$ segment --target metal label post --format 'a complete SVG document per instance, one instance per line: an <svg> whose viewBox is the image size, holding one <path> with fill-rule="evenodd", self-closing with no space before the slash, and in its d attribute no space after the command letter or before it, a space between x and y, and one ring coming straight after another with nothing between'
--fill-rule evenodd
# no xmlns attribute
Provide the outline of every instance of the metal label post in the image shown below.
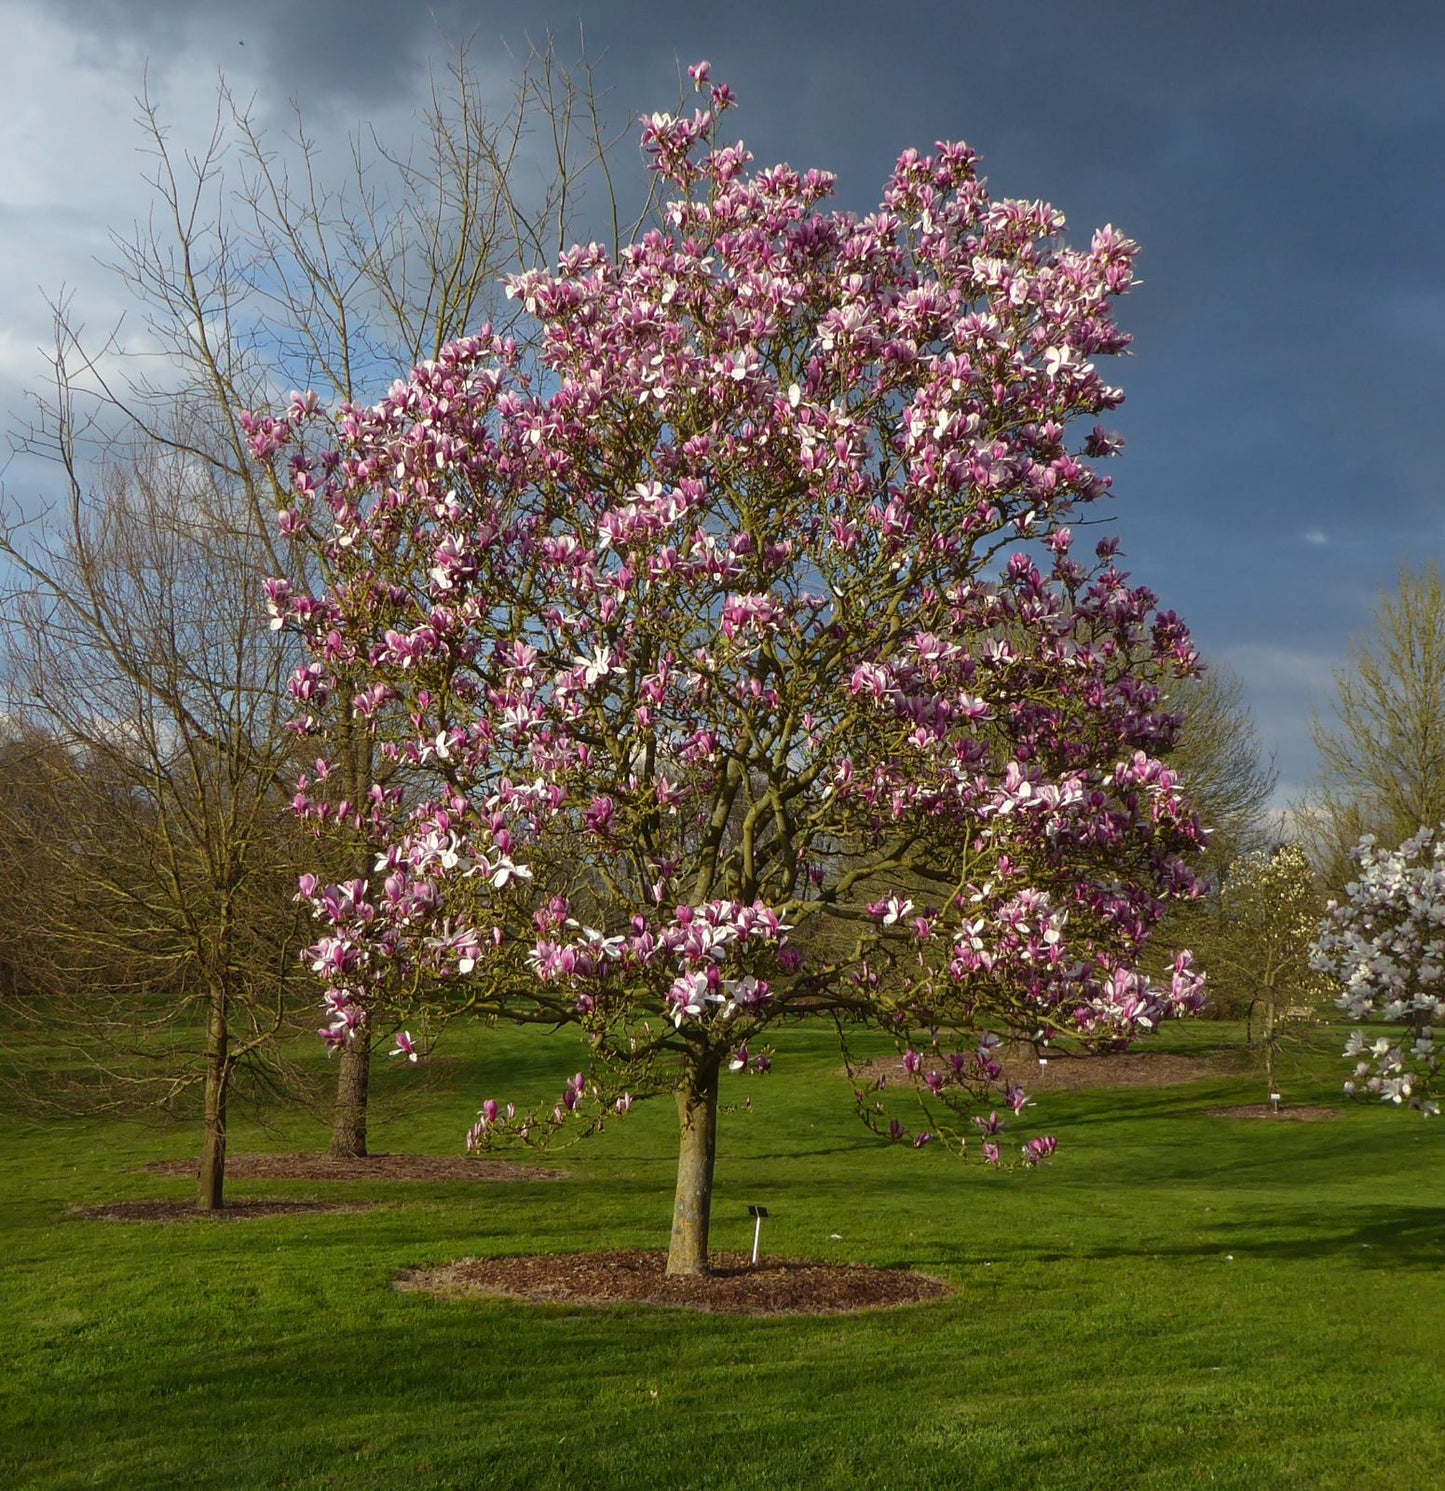
<svg viewBox="0 0 1445 1491"><path fill-rule="evenodd" d="M760 1236L762 1221L769 1216L767 1207L751 1205L748 1208L749 1215L755 1220L755 1231L751 1262L754 1266L758 1263Z"/></svg>

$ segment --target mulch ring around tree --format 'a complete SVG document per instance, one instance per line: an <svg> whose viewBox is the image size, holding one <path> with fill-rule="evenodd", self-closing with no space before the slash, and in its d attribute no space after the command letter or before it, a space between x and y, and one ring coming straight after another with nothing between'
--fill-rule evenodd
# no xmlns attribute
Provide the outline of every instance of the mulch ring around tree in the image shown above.
<svg viewBox="0 0 1445 1491"><path fill-rule="evenodd" d="M336 1158L322 1153L227 1155L226 1177L314 1181L358 1181L373 1180L431 1182L541 1181L567 1179L569 1172L484 1159L397 1154L381 1154L355 1158ZM148 1173L196 1178L200 1172L196 1160L155 1161L143 1167Z"/></svg>
<svg viewBox="0 0 1445 1491"><path fill-rule="evenodd" d="M287 1215L358 1212L371 1209L364 1205L346 1203L298 1200L294 1201L257 1198L227 1201L221 1209L205 1211L198 1209L192 1199L164 1200L155 1199L113 1203L73 1210L71 1215L86 1221L137 1221L167 1224L198 1221L219 1223Z"/></svg>
<svg viewBox="0 0 1445 1491"><path fill-rule="evenodd" d="M395 1280L397 1290L431 1293L444 1298L501 1297L532 1302L592 1306L631 1304L664 1306L713 1313L758 1316L825 1315L912 1305L949 1296L950 1287L936 1279L904 1270L764 1259L754 1267L745 1253L713 1253L709 1275L702 1277L668 1277L663 1251L625 1250L619 1251L489 1259L464 1259L440 1267L410 1270Z"/></svg>
<svg viewBox="0 0 1445 1491"><path fill-rule="evenodd" d="M1244 1119L1262 1119L1280 1121L1312 1122L1333 1119L1341 1116L1339 1110L1331 1107L1306 1105L1291 1106L1283 1105L1277 1110L1267 1103L1212 1108L1206 1111L1209 1117Z"/></svg>

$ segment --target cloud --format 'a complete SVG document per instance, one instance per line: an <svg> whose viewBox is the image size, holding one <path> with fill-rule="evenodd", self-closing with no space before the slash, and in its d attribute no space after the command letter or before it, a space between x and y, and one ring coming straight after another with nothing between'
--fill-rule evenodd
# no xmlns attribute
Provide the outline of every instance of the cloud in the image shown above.
<svg viewBox="0 0 1445 1491"><path fill-rule="evenodd" d="M1286 787L1313 774L1308 706L1329 700L1329 667L1396 563L1443 544L1432 368L1445 341L1445 302L1437 287L1445 198L1425 190L1445 144L1438 78L1445 14L1437 0L1262 6L1255 0L1168 7L1137 0L1035 0L1029 7L961 7L956 0L912 0L891 19L898 46L879 46L876 7L838 0L824 29L804 0L739 0L726 7L673 7L664 24L639 0L589 7L587 41L615 124L673 102L680 64L707 55L741 97L735 125L761 160L837 169L843 206L868 211L899 149L962 136L979 149L996 192L1050 198L1071 215L1073 238L1110 219L1142 243L1142 287L1121 306L1121 322L1139 338L1119 377L1130 399L1119 419L1131 443L1115 474L1121 498L1111 513L1139 574L1239 668ZM519 47L555 28L566 51L577 29L577 0L431 0L424 6L360 0L0 0L7 150L0 157L0 410L13 425L23 385L42 379L51 319L42 293L68 289L91 334L106 334L129 304L125 287L96 263L113 253L107 232L144 219L150 207L134 96L148 86L176 145L192 148L210 132L220 72L267 126L284 129L294 97L331 162L346 162L345 134L361 120L390 140L406 139L428 87L427 62L475 30L471 61L501 98L514 69L501 37ZM1373 258L1342 225L1342 181L1369 222ZM631 143L621 143L616 177L626 190L642 178ZM6 484L41 480L16 463Z"/></svg>
<svg viewBox="0 0 1445 1491"><path fill-rule="evenodd" d="M1337 657L1328 650L1266 642L1246 642L1220 651L1219 656L1240 675L1265 756L1273 755L1280 778L1271 805L1280 810L1297 800L1315 776L1316 764L1311 725L1315 714L1327 715L1334 691Z"/></svg>
<svg viewBox="0 0 1445 1491"><path fill-rule="evenodd" d="M437 51L445 35L474 22L461 0L432 0L426 7L369 0L313 0L306 5L287 0L251 0L242 8L226 0L47 0L44 10L72 40L78 57L92 70L132 78L137 54L170 74L182 61L212 79L218 69L235 78L244 74L279 106L294 97L315 113L341 102L383 109L413 89L422 58Z"/></svg>
<svg viewBox="0 0 1445 1491"><path fill-rule="evenodd" d="M240 107L249 107L269 140L281 145L294 122L283 77L270 69L276 55L320 20L336 32L325 44L318 32L310 41L306 89L296 88L323 171L341 174L353 163L350 136L364 123L405 155L432 84L419 55L435 34L414 24L388 46L387 22L369 31L361 10L326 3L300 8L267 3L247 9L248 46L222 48L216 39L235 30L235 8L156 0L138 4L80 0L0 0L0 93L7 101L7 149L0 153L0 280L7 288L0 328L0 454L7 497L27 515L44 508L56 474L39 460L5 457L31 422L27 394L48 386L56 304L62 302L92 350L118 335L118 351L148 354L147 376L164 382L163 347L147 332L145 309L116 268L128 240L170 236L166 206L153 186L160 164L139 97L149 99L186 193L185 158L199 155L229 116L220 98L222 78ZM239 186L235 153L220 161L226 180L196 201L198 222L213 223L219 203ZM511 61L505 57L478 70L492 97L509 98ZM345 73L338 60L352 46L374 54L372 64ZM293 54L288 67L299 84L301 61ZM364 107L352 95L370 89ZM101 358L112 374L122 364Z"/></svg>

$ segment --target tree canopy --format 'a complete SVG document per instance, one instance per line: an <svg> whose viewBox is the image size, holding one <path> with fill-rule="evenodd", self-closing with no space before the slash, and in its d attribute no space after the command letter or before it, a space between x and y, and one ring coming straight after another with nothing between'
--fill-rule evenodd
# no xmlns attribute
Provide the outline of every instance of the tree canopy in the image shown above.
<svg viewBox="0 0 1445 1491"><path fill-rule="evenodd" d="M322 932L311 953L340 1042L388 990L457 991L506 1018L581 1025L594 1055L547 1115L486 1103L473 1137L577 1123L660 1089L678 1094L681 1148L670 1270L705 1268L719 1071L766 1064L765 1031L785 1016L880 1025L905 1049L905 1071L933 1114L913 1142L947 1131L949 1111L976 1116L976 1156L999 1161L998 1050L1001 1037L1125 1042L1202 998L1186 953L1160 986L1136 972L1139 954L1168 901L1191 895L1201 831L1164 754L1180 727L1160 688L1196 662L1186 627L1118 567L1113 539L1079 559L1067 519L1109 491L1097 468L1120 444L1096 419L1122 401L1095 363L1127 346L1110 306L1130 286L1135 245L1107 227L1083 251L1062 246L1063 216L1043 203L992 199L965 145L903 154L870 216L828 210L829 174L761 168L717 130L734 97L693 68L706 108L644 121L644 150L670 196L660 224L614 255L592 243L509 280L508 292L537 326L538 357L490 326L445 347L370 409L295 394L287 414L248 419L254 452L288 473L284 533L310 548L327 583L304 594L279 577L269 589L275 625L298 628L312 651L291 687L321 755L297 794L300 811L384 844L373 874L338 884L304 881ZM332 786L336 695L413 786L381 777L343 802ZM882 1127L883 1081L857 1093L864 1114ZM1028 1162L1052 1151L1046 1135L1022 1146Z"/></svg>

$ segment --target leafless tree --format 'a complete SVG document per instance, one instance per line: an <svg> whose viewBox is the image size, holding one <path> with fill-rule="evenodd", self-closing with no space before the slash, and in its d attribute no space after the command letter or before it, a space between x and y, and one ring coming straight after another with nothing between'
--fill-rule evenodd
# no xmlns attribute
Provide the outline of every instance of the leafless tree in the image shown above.
<svg viewBox="0 0 1445 1491"><path fill-rule="evenodd" d="M277 140L222 82L210 135L196 147L175 144L154 101L143 99L139 124L151 158L152 212L131 232L114 238L114 265L135 307L129 324L93 339L68 298L56 302L55 383L41 395L22 446L57 460L71 488L72 512L59 544L36 552L12 526L8 542L26 560L34 594L26 637L39 626L40 595L67 596L81 566L108 561L112 520L99 515L112 498L95 475L131 494L134 522L121 547L129 555L146 547L139 527L164 510L138 494L144 482L180 481L200 530L227 532L231 547L208 552L206 564L234 562L235 572L213 578L216 595L227 594L234 646L259 613L262 575L309 583L274 527L279 495L268 472L249 459L240 415L276 404L289 388L314 388L328 404L365 401L456 336L509 314L500 277L552 259L587 212L595 230L619 243L631 235L611 186L600 103L587 58L568 63L549 40L521 62L512 96L493 109L463 49L434 83L418 138L399 149L366 133L353 137L344 170L335 171L297 112L287 136ZM364 1155L371 1046L386 1033L386 1011L380 1011L364 1038L349 1042L340 1060L331 1152ZM112 651L157 640L123 632L98 602L72 614L71 625ZM252 713L245 726L263 731L247 748L279 766L289 750L282 712ZM376 779L363 732L357 731L351 781L334 782L339 798ZM370 873L372 856L364 842L338 843L338 878ZM143 667L133 671L130 711L145 716L147 692L166 682ZM138 323L146 355L131 354L128 332ZM157 532L155 544L178 541L172 525ZM334 703L342 731L350 705L343 697ZM136 604L155 604L149 588L137 586ZM216 657L217 681L229 677L227 661ZM154 743L170 749L169 724Z"/></svg>
<svg viewBox="0 0 1445 1491"><path fill-rule="evenodd" d="M1353 641L1346 660L1336 671L1332 721L1315 717L1313 736L1319 759L1319 776L1297 815L1328 887L1337 892L1352 875L1349 851L1366 832L1392 848L1422 827L1445 822L1445 589L1439 568L1433 562L1418 570L1401 569L1393 593L1382 588L1371 634Z"/></svg>
<svg viewBox="0 0 1445 1491"><path fill-rule="evenodd" d="M1184 716L1179 742L1169 758L1169 765L1180 773L1187 784L1190 798L1211 836L1203 873L1212 875L1243 854L1265 847L1273 835L1268 808L1278 778L1272 761L1262 758L1258 737L1239 676L1226 665L1215 662L1197 677L1176 680L1164 705Z"/></svg>
<svg viewBox="0 0 1445 1491"><path fill-rule="evenodd" d="M207 1210L223 1205L227 1103L236 1071L265 1046L282 1021L302 930L287 892L286 775L292 748L283 720L287 646L259 617L252 597L267 557L248 521L178 450L147 444L126 450L126 459L83 474L60 451L70 490L65 512L40 533L0 531L0 548L13 566L3 641L8 717L20 733L10 753L29 750L24 791L3 797L5 850L27 871L26 938L44 952L28 965L46 1037L84 1056L117 1087L148 1090L170 1104L191 1083L203 1087L204 1124L198 1205Z"/></svg>
<svg viewBox="0 0 1445 1491"><path fill-rule="evenodd" d="M1274 840L1268 807L1277 781L1273 763L1263 759L1240 677L1225 665L1211 662L1201 675L1174 681L1162 706L1184 717L1178 744L1167 759L1170 767L1181 774L1196 812L1210 832L1209 847L1197 868L1206 889L1200 900L1171 906L1147 954L1150 971L1161 972L1181 947L1193 949L1210 978L1211 1011L1227 1016L1247 1007L1250 1000L1236 989L1232 961L1209 955L1230 945L1233 924L1223 917L1219 892L1230 865L1244 855L1269 848Z"/></svg>

